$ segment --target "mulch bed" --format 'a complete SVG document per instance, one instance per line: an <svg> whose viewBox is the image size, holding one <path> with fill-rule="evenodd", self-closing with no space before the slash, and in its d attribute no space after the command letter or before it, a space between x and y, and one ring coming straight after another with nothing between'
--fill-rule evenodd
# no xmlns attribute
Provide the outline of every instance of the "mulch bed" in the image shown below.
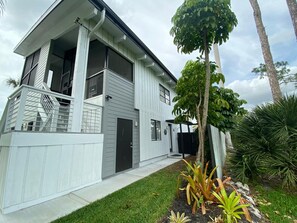
<svg viewBox="0 0 297 223"><path fill-rule="evenodd" d="M180 196L175 199L170 210L167 214L159 223L169 223L168 216L170 216L170 211L172 210L176 213L178 212L183 213L191 219L191 222L195 222L204 223L211 222L211 216L214 220L214 218L219 216L220 215L222 211L216 204L208 205L207 208L207 213L203 216L200 209L199 208L196 214L192 214L191 209L192 211L192 207L187 204L186 201L186 197L185 192L181 191Z"/></svg>
<svg viewBox="0 0 297 223"><path fill-rule="evenodd" d="M176 196L176 197L167 213L158 223L169 223L168 216L170 216L171 212L172 209L175 213L179 212L180 214L183 213L191 219L191 222L196 223L205 223L212 222L212 219L214 219L220 215L222 215L222 209L217 206L218 205L214 203L212 204L208 204L206 207L207 211L205 215L202 214L200 209L197 210L196 214L192 214L192 208L191 206L187 204L185 191L180 191L178 196ZM243 215L242 218L239 222L245 223L249 223L248 222ZM195 157L192 156L185 159L189 162L190 160L195 161ZM177 169L180 169L182 165L184 165L181 161L179 164L179 168ZM186 183L185 181L184 184Z"/></svg>

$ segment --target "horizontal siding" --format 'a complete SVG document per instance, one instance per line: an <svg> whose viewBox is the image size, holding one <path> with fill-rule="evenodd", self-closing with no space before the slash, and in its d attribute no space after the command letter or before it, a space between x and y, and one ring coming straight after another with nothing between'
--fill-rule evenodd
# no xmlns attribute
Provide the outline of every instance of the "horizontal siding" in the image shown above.
<svg viewBox="0 0 297 223"><path fill-rule="evenodd" d="M138 113L134 108L134 84L107 70L105 74L105 94L113 97L110 100L105 102L103 117L103 124L104 142L103 155L102 176L103 178L115 174L116 158L116 145L117 123L118 118L128 119L133 121L133 163L133 167L137 167L139 164L139 127L135 127L135 122L139 122L139 117Z"/></svg>

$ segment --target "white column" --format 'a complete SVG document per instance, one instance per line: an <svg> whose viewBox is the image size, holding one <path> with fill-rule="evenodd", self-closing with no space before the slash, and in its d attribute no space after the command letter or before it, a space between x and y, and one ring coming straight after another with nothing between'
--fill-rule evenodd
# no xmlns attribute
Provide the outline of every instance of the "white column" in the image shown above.
<svg viewBox="0 0 297 223"><path fill-rule="evenodd" d="M80 25L79 30L76 53L75 64L73 77L72 92L72 97L74 97L73 108L73 116L72 127L71 131L74 132L81 132L81 128L83 111L83 106L85 89L86 77L87 64L89 47L89 34L88 36L89 31L84 27Z"/></svg>

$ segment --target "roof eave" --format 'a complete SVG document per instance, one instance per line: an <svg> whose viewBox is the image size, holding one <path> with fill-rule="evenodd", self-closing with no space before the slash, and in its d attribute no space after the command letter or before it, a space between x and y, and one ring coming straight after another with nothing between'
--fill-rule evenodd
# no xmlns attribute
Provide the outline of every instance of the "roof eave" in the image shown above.
<svg viewBox="0 0 297 223"><path fill-rule="evenodd" d="M45 20L56 7L58 7L59 4L65 0L56 0L43 14L36 22L26 34L16 46L14 49L14 53L21 54L19 51L19 49L21 46L34 30Z"/></svg>
<svg viewBox="0 0 297 223"><path fill-rule="evenodd" d="M128 36L134 41L134 43L144 50L163 70L176 82L174 83L178 82L176 78L169 70L154 54L137 36L120 18L104 1L100 0L89 0L89 2L93 4L97 9L102 10L104 7L106 11L106 16L112 21Z"/></svg>

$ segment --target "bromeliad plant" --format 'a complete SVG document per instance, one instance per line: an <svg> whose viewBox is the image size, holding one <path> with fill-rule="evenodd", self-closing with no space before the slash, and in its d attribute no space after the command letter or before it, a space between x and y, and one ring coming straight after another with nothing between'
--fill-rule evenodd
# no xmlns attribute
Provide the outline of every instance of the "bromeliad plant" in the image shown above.
<svg viewBox="0 0 297 223"><path fill-rule="evenodd" d="M181 172L180 177L182 177L187 183L186 187L180 188L178 189L186 191L187 203L192 206L192 213L195 214L197 210L200 206L203 214L206 214L205 202L212 202L216 199L212 192L214 191L218 192L219 188L216 187L215 184L216 179L212 179L216 169L216 167L212 170L208 177L208 174L207 176L208 162L205 166L204 171L202 170L201 165L193 164L188 163L186 160L182 160L186 163L187 171L185 172Z"/></svg>
<svg viewBox="0 0 297 223"><path fill-rule="evenodd" d="M171 223L186 223L191 221L188 216L185 216L185 213L182 213L181 216L179 212L178 212L175 214L171 209L171 214L168 218L170 222Z"/></svg>
<svg viewBox="0 0 297 223"><path fill-rule="evenodd" d="M235 190L230 193L229 197L225 189L221 180L217 178L217 180L219 184L220 192L218 193L214 191L213 194L216 197L220 204L218 206L223 209L224 221L224 222L228 223L232 223L236 222L237 223L237 219L241 219L240 215L245 215L246 219L250 222L251 222L251 218L247 209L248 205L250 204L244 204L243 200L240 194Z"/></svg>

